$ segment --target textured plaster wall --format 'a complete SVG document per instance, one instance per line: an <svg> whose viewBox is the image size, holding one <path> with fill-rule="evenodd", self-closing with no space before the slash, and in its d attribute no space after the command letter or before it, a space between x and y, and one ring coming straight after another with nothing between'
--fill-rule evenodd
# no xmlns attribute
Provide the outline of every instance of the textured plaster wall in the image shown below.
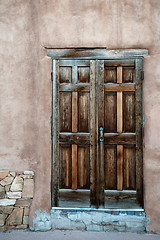
<svg viewBox="0 0 160 240"><path fill-rule="evenodd" d="M50 79L51 65L51 61L46 55L45 47L65 48L70 47L96 47L119 48L149 48L149 56L145 58L144 63L145 74L144 87L145 144L144 153L144 175L145 197L145 208L147 215L151 220L149 226L150 231L160 232L160 210L159 206L160 198L160 126L159 121L160 115L160 1L158 0L107 0L38 0L0 0L0 94L0 169L9 169L18 171L26 169L35 171L35 189L34 198L31 211L30 224L31 226L35 211L39 209L50 210L51 151L50 123L51 105L51 83Z"/></svg>

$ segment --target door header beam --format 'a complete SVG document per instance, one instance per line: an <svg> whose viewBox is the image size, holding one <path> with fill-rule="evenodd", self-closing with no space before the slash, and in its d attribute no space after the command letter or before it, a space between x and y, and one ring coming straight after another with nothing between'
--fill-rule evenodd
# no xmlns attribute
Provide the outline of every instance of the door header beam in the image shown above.
<svg viewBox="0 0 160 240"><path fill-rule="evenodd" d="M115 59L134 58L136 58L143 57L148 55L148 50L146 49L114 49L109 50L105 48L82 48L54 49L49 48L48 50L47 48L47 56L52 58L53 59L87 59L91 60L100 59L110 59L108 60Z"/></svg>

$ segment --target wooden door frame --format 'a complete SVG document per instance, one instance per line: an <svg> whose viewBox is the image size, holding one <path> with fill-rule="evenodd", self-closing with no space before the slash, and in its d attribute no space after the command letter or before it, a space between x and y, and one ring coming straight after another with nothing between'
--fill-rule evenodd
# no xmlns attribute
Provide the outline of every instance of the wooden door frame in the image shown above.
<svg viewBox="0 0 160 240"><path fill-rule="evenodd" d="M58 134L59 130L58 122L59 114L58 104L59 92L57 81L59 83L59 72L58 59L70 59L98 60L111 60L123 61L131 59L135 60L136 87L136 99L139 99L136 102L136 116L137 114L136 123L136 177L138 184L136 182L137 199L140 205L143 207L143 146L143 139L142 135L143 127L143 117L142 94L142 81L143 61L143 57L148 55L148 49L121 49L111 50L96 48L85 49L81 48L69 49L52 49L48 48L47 51L47 56L52 57L52 119L51 123L52 141L52 168L51 177L52 175L51 184L51 196L52 206L58 206L58 181L59 169L58 162L54 160L59 158ZM102 201L103 203L103 196L100 196Z"/></svg>

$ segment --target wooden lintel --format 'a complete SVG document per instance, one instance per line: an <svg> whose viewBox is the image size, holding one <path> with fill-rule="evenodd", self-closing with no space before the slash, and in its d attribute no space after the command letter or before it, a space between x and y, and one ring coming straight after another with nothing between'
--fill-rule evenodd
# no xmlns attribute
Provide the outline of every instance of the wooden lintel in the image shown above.
<svg viewBox="0 0 160 240"><path fill-rule="evenodd" d="M93 59L114 59L131 58L147 56L148 54L148 50L146 49L122 49L108 50L103 48L101 49L98 48L92 49L50 49L51 48L47 49L47 56L51 57L53 59Z"/></svg>

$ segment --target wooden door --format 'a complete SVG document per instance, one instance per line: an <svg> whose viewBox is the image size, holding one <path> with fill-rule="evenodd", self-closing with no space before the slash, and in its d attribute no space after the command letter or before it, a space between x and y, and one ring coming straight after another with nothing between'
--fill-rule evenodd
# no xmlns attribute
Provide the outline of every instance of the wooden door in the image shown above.
<svg viewBox="0 0 160 240"><path fill-rule="evenodd" d="M142 62L141 58L131 60L53 60L53 123L52 127L53 141L52 147L53 157L53 176L52 187L53 191L52 200L54 206L60 206L71 207L76 206L81 207L100 206L108 208L107 204L108 194L116 193L116 197L120 195L126 195L128 189L135 193L138 201L142 206L142 195L143 191L142 186L142 104L142 84L141 80Z"/></svg>
<svg viewBox="0 0 160 240"><path fill-rule="evenodd" d="M54 194L53 201L54 205L59 206L67 204L70 207L79 205L81 201L84 207L90 207L90 204L96 205L95 170L95 160L96 158L95 153L96 149L95 128L95 61L89 60L61 60L53 62L53 70L54 74L53 79L56 84L52 86L55 89L53 107L53 117L56 124L55 128L53 130L53 152L54 156L53 169L53 182Z"/></svg>
<svg viewBox="0 0 160 240"><path fill-rule="evenodd" d="M97 110L98 114L98 129L102 129L102 136L105 140L100 141L98 146L99 150L99 205L105 206L110 205L114 208L117 205L113 203L117 203L119 208L124 207L126 201L126 208L141 206L143 205L143 187L142 183L143 173L142 148L142 82L141 78L142 68L142 60L136 60L123 60L119 61L115 60L102 60L98 61L98 67L97 96L98 106ZM112 205L108 200L110 197L112 199ZM135 198L135 202L128 200Z"/></svg>

